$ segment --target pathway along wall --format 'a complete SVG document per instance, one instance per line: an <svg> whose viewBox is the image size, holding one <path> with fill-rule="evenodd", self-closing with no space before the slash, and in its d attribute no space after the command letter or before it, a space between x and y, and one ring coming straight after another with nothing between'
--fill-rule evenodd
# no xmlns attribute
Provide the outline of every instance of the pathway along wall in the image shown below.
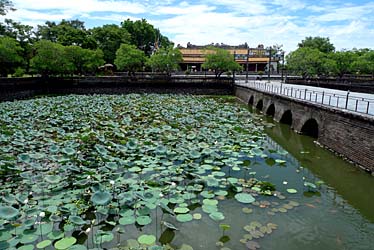
<svg viewBox="0 0 374 250"><path fill-rule="evenodd" d="M122 76L98 77L81 77L59 78L43 78L39 77L25 78L0 78L0 101L10 101L20 99L30 98L40 95L88 94L117 94L140 93L165 93L186 94L209 95L233 95L233 78L222 77L218 79L212 77L198 77L155 75L142 75L134 77Z"/></svg>
<svg viewBox="0 0 374 250"><path fill-rule="evenodd" d="M307 134L317 138L317 142L356 164L370 173L374 174L374 118L368 116L347 112L333 108L314 104L281 96L265 93L245 87L236 86L234 90L236 96L245 103L258 108L265 114L267 113L273 116L275 120L290 124L292 129L299 133Z"/></svg>

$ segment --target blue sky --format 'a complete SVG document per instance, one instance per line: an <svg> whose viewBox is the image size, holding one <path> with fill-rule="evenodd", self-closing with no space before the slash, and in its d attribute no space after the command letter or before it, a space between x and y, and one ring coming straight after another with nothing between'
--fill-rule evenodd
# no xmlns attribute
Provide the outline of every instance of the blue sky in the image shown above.
<svg viewBox="0 0 374 250"><path fill-rule="evenodd" d="M276 44L281 45L288 52L296 49L298 43L307 36L316 36L329 37L337 49L368 48L374 48L374 1L354 0L339 1L331 0L314 1L308 0L275 0L271 1L261 0L217 0L195 1L168 0L164 1L148 0L143 1L101 0L13 0L17 11L9 13L6 17L32 25L43 24L46 20L58 22L62 19L77 19L85 21L87 28L110 23L118 24L125 19L129 18L133 20L145 18L173 41L184 46L189 42L196 44L223 43L235 45L247 42L252 48L262 43L266 46Z"/></svg>

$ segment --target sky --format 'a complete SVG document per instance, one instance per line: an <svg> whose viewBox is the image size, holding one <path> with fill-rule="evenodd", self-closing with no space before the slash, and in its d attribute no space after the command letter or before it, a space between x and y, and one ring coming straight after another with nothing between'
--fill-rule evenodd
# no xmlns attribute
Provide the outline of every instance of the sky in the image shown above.
<svg viewBox="0 0 374 250"><path fill-rule="evenodd" d="M107 24L119 24L126 19L136 20L145 18L176 44L184 46L189 42L193 44L202 45L213 43L223 43L233 45L242 44L246 42L252 47L262 44L266 46L275 45L283 45L283 49L287 52L297 49L297 44L306 37L313 36L328 37L338 50L357 48L374 48L374 1L356 0L346 0L342 1L328 0L315 1L311 0L217 0L195 1L165 0L166 1L147 0L141 1L105 0L12 0L17 11L8 13L6 17L34 26L50 21L58 22L62 19L78 19L85 22L86 27L90 28Z"/></svg>

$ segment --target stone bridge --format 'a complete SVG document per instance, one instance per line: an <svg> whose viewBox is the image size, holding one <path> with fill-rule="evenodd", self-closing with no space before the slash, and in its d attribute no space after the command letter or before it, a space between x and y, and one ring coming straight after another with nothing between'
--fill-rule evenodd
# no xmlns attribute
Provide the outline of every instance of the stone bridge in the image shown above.
<svg viewBox="0 0 374 250"><path fill-rule="evenodd" d="M234 90L236 97L246 104L253 106L265 114L273 117L275 121L281 122L290 125L292 129L299 133L311 136L316 138L317 142L330 149L347 159L355 163L370 173L374 173L374 117L346 111L285 96L266 92L253 88L241 86L235 86Z"/></svg>

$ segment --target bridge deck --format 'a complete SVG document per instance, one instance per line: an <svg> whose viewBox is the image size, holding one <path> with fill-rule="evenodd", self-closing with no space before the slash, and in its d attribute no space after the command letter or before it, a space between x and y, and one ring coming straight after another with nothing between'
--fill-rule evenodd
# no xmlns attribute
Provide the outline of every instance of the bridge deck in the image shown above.
<svg viewBox="0 0 374 250"><path fill-rule="evenodd" d="M286 84L279 81L272 81L268 82L263 80L262 81L256 80L249 80L246 84L245 80L236 80L235 85L257 89L263 92L271 93L314 103L321 105L337 108L348 112L352 112L370 116L370 117L374 116L374 94L370 94L337 90L333 89L315 87L309 86Z"/></svg>

